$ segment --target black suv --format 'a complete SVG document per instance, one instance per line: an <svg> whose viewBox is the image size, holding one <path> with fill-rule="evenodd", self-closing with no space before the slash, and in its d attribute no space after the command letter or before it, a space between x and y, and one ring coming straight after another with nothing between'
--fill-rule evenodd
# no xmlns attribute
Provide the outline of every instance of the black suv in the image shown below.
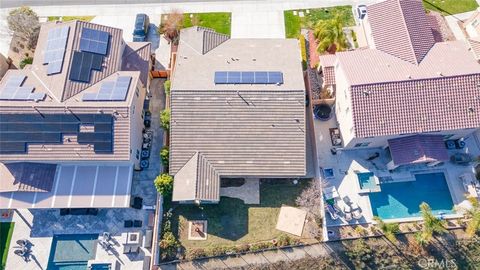
<svg viewBox="0 0 480 270"><path fill-rule="evenodd" d="M136 16L135 25L133 33L133 41L136 42L142 42L146 40L146 36L148 32L149 24L149 19L147 15L145 14L137 14Z"/></svg>

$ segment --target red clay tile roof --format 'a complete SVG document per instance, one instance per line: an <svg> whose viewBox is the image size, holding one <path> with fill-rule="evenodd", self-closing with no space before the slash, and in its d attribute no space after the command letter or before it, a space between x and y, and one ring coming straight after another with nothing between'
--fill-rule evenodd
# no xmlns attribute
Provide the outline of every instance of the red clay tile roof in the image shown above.
<svg viewBox="0 0 480 270"><path fill-rule="evenodd" d="M443 135L414 135L412 136L402 137L388 140L388 142L393 161L395 165L400 165L417 163L440 161L445 161L449 159L448 153L444 143Z"/></svg>
<svg viewBox="0 0 480 270"><path fill-rule="evenodd" d="M421 0L387 0L367 7L368 14L368 18L371 27L375 48L389 54L414 64L419 64L431 48L435 42L432 32L427 19L423 5Z"/></svg>
<svg viewBox="0 0 480 270"><path fill-rule="evenodd" d="M336 84L335 77L335 71L334 67L324 67L322 68L323 72L323 75L324 85L334 85Z"/></svg>
<svg viewBox="0 0 480 270"><path fill-rule="evenodd" d="M399 82L352 86L351 93L354 130L356 137L364 137L427 132L473 128L480 128L480 94L479 90L480 80L480 74L417 80L403 81Z"/></svg>

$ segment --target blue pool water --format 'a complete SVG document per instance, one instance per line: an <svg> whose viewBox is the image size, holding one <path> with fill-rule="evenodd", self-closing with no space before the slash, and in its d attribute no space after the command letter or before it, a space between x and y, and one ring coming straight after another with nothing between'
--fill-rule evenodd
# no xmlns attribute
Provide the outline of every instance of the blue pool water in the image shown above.
<svg viewBox="0 0 480 270"><path fill-rule="evenodd" d="M367 172L363 173L357 173L357 175L361 189L375 189L376 187L375 179L374 178L374 174L371 172Z"/></svg>
<svg viewBox="0 0 480 270"><path fill-rule="evenodd" d="M95 258L95 257L98 234L76 234L72 235L54 235L51 248L48 267L47 270L87 270L87 261Z"/></svg>
<svg viewBox="0 0 480 270"><path fill-rule="evenodd" d="M425 174L415 174L416 181L381 184L381 192L373 193L369 193L370 200L374 216L378 216L383 219L390 219L416 217L420 217L419 205L423 202L428 203L431 208L433 213L437 215L441 213L448 214L452 213L453 204L451 196L443 173L429 173Z"/></svg>

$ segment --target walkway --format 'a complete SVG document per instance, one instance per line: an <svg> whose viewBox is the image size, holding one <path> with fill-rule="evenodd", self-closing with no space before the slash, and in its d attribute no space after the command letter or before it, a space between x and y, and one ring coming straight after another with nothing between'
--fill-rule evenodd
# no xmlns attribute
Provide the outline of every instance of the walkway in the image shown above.
<svg viewBox="0 0 480 270"><path fill-rule="evenodd" d="M311 258L316 258L330 256L335 256L323 243L301 247L288 248L254 253L250 253L242 255L235 255L216 258L200 260L162 265L158 269L165 270L179 270L217 269L242 268L248 269L248 267L255 265L269 264L281 261L286 261L297 260L308 257Z"/></svg>
<svg viewBox="0 0 480 270"><path fill-rule="evenodd" d="M245 179L245 183L241 186L237 187L226 187L220 189L220 196L230 197L233 198L237 198L243 200L245 204L260 204L260 187L259 182L261 181L257 178L258 179Z"/></svg>

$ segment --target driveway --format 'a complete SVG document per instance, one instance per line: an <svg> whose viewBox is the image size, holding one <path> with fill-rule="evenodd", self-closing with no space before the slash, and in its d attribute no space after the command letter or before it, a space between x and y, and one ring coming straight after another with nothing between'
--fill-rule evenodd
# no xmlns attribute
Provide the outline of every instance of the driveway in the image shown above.
<svg viewBox="0 0 480 270"><path fill-rule="evenodd" d="M231 34L232 38L285 38L284 16L283 11L271 10L258 10L249 8L249 9L238 12L236 11L232 12L232 24Z"/></svg>

